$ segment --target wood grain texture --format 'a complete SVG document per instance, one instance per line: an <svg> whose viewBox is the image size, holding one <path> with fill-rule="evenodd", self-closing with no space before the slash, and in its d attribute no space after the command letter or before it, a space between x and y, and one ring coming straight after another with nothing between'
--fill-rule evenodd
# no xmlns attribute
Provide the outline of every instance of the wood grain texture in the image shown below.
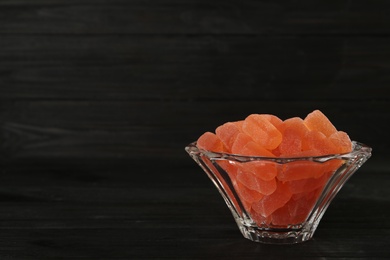
<svg viewBox="0 0 390 260"><path fill-rule="evenodd" d="M165 259L222 259L227 257L257 259L259 255L268 258L282 258L288 255L299 259L344 258L356 259L387 258L390 254L386 247L387 243L383 238L388 236L390 224L387 216L382 210L389 205L389 178L382 178L388 173L369 171L363 167L349 182L343 189L325 214L313 240L303 244L291 246L276 246L254 243L242 238L230 213L216 190L203 172L198 168L180 167L165 163L144 167L138 164L106 160L99 163L89 160L77 162L73 160L53 160L45 164L32 163L16 166L2 167L1 181L0 212L1 218L0 227L2 240L0 250L0 255L21 259ZM153 171L161 171L162 166L165 174L155 175ZM155 176L154 182L150 182L150 175ZM378 179L382 180L381 184L376 183ZM375 185L377 189L369 189Z"/></svg>
<svg viewBox="0 0 390 260"><path fill-rule="evenodd" d="M119 0L109 1L105 0L91 1L51 1L43 0L31 2L32 1L0 1L0 32L12 34L154 34L294 34L310 35L317 34L323 35L336 34L359 35L363 34L374 35L389 34L389 29L387 25L390 21L386 11L387 1L381 0L372 2L366 0L352 1L339 1L332 3L328 1L305 2L289 1L220 1L193 0L181 1L176 0L162 1L151 1L143 0L131 1Z"/></svg>
<svg viewBox="0 0 390 260"><path fill-rule="evenodd" d="M2 102L2 110L0 114L3 119L2 132L3 141L1 146L3 157L10 159L21 158L80 157L92 158L116 157L123 158L151 158L184 159L184 146L197 139L200 134L207 131L214 131L216 127L225 122L244 119L250 113L275 113L284 119L295 116L305 117L306 114L317 108L322 109L334 123L338 129L346 131L352 139L375 146L376 151L383 154L388 154L386 144L382 138L390 129L386 124L378 123L390 113L388 102L365 102L365 109L361 109L362 102L340 101L329 102L329 101L310 103L297 101L293 102L277 101L235 101L217 102L213 101L195 102L124 102L60 101L20 101L16 102ZM362 125L371 125L371 127L362 127Z"/></svg>
<svg viewBox="0 0 390 260"><path fill-rule="evenodd" d="M389 75L390 62L390 22L388 1L279 1L131 0L0 0L0 259L260 259L294 258L299 259L389 259L390 255L388 248L390 231L388 161L388 140L390 113ZM272 113L284 119L295 116L303 117L314 109L321 109L339 129L347 132L351 138L373 147L373 156L348 182L326 212L313 240L303 244L283 247L253 243L243 238L222 198L203 172L185 152L184 147L206 131L212 131L223 122L243 119L251 113Z"/></svg>
<svg viewBox="0 0 390 260"><path fill-rule="evenodd" d="M272 113L283 117L299 115L303 116L315 108L325 109L340 129L347 129L354 136L375 146L381 152L386 151L382 141L388 128L380 122L386 122L390 96L388 91L389 43L386 19L380 6L385 4L381 1L366 6L364 1L310 4L300 5L294 2L249 1L245 2L166 1L162 2L137 1L0 1L0 85L2 144L3 157L14 158L62 156L113 157L179 155L178 149L207 130L214 129L217 124L242 118L251 113ZM362 119L369 121L373 128L361 128Z"/></svg>
<svg viewBox="0 0 390 260"><path fill-rule="evenodd" d="M389 80L387 69L390 65L389 39L368 39L364 38L350 39L343 37L316 37L307 39L298 37L204 36L195 37L141 36L3 36L0 42L0 99L31 99L110 100L173 100L220 99L295 100L309 101L320 100L389 100L388 84Z"/></svg>

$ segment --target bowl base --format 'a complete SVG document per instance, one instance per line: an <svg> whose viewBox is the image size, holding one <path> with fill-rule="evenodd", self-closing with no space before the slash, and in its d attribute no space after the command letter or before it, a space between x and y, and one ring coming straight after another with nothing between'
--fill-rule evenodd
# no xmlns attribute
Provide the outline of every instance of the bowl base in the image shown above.
<svg viewBox="0 0 390 260"><path fill-rule="evenodd" d="M238 226L243 236L248 239L254 242L257 242L269 244L292 244L301 243L309 240L313 237L314 231L313 229L308 229L304 227L292 228L285 228L281 229L277 228L262 228L255 226L249 226L241 224L237 221Z"/></svg>

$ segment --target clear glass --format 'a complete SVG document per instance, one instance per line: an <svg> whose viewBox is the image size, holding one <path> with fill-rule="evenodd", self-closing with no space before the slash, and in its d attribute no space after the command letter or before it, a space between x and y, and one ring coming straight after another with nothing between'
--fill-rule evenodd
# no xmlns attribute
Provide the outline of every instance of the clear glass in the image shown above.
<svg viewBox="0 0 390 260"><path fill-rule="evenodd" d="M310 157L281 158L269 157L243 156L232 154L213 152L199 149L194 142L184 148L188 153L207 174L222 196L231 212L241 232L245 238L256 242L286 244L300 243L311 239L325 211L337 193L351 176L358 169L370 158L372 149L361 143L353 141L353 150L349 153Z"/></svg>

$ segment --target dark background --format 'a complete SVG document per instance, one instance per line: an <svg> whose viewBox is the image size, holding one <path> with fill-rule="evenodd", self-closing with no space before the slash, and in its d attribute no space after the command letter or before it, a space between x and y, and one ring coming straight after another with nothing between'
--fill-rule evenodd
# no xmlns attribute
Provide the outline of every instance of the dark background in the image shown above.
<svg viewBox="0 0 390 260"><path fill-rule="evenodd" d="M318 258L390 258L389 190L388 141L390 113L390 1L292 1L114 0L36 0L0 0L0 253L1 259L39 259L54 258L91 259L199 259L279 257ZM251 113L271 113L283 119L294 116L303 117L314 109L321 109L339 130L347 131L351 138L373 147L373 156L344 187L325 215L313 240L300 245L278 247L253 243L242 237L222 199L203 172L184 151L184 147L206 131L212 131L223 122L243 119Z"/></svg>

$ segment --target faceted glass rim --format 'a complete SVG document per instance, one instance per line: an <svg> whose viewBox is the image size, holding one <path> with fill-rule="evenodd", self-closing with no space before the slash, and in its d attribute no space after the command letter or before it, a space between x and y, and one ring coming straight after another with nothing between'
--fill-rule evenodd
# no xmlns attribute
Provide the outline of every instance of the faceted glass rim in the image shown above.
<svg viewBox="0 0 390 260"><path fill-rule="evenodd" d="M237 154L218 152L205 150L197 147L196 143L198 142L194 141L184 148L190 154L202 154L213 160L227 160L239 162L265 161L269 161L281 164L288 163L295 161L309 161L318 162L322 163L330 160L337 159L348 160L354 158L358 155L363 153L366 155L367 159L371 156L372 148L360 142L356 141L352 141L352 151L347 153L330 154L318 156L289 157L274 157L254 156L250 156Z"/></svg>

